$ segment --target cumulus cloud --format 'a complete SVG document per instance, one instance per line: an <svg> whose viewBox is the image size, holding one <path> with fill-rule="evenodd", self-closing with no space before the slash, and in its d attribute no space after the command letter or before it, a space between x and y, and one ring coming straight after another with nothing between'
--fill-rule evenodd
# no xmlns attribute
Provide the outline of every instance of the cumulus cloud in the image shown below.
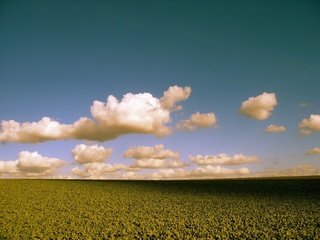
<svg viewBox="0 0 320 240"><path fill-rule="evenodd" d="M32 152L24 151L19 153L19 155L17 165L17 169L22 172L28 174L33 174L31 173L46 175L50 174L53 171L65 165L65 161L55 158L53 158L45 157L36 152Z"/></svg>
<svg viewBox="0 0 320 240"><path fill-rule="evenodd" d="M270 117L271 114L277 104L276 94L272 93L267 93L265 92L255 97L251 97L247 100L241 103L240 113L245 116L251 118L258 120L264 120Z"/></svg>
<svg viewBox="0 0 320 240"><path fill-rule="evenodd" d="M51 140L78 139L98 141L105 141L113 139L125 134L151 134L160 137L170 134L173 130L166 125L171 121L171 112L182 108L177 103L187 99L192 91L190 87L181 88L183 87L173 86L163 93L163 97L159 99L153 96L149 93L142 93L136 94L128 93L120 100L110 94L106 102L94 101L91 107L91 114L93 119L85 117L81 118L72 124L62 124L48 117L43 118L37 122L28 122L20 123L13 120L5 121L1 121L0 136L0 142L38 143Z"/></svg>
<svg viewBox="0 0 320 240"><path fill-rule="evenodd" d="M164 92L163 96L160 100L161 106L165 109L169 109L167 110L174 111L181 110L182 106L176 104L179 102L188 99L191 93L191 88L189 87L182 88L178 86L170 86L168 90Z"/></svg>
<svg viewBox="0 0 320 240"><path fill-rule="evenodd" d="M313 155L320 154L320 147L316 147L309 149L306 153L306 155Z"/></svg>
<svg viewBox="0 0 320 240"><path fill-rule="evenodd" d="M220 153L222 154L214 155L204 155L206 156L201 155L193 156L189 155L189 157L190 161L199 165L237 165L249 163L255 163L259 162L259 161L258 157L254 156L248 156L241 154L236 154L232 156L226 155L228 154Z"/></svg>
<svg viewBox="0 0 320 240"><path fill-rule="evenodd" d="M308 135L314 132L319 132L320 130L320 115L312 114L311 114L309 118L306 118L301 121L299 125L299 128L302 134L307 135Z"/></svg>
<svg viewBox="0 0 320 240"><path fill-rule="evenodd" d="M108 177L109 175L121 170L126 170L128 167L122 164L117 164L113 165L99 162L94 162L96 163L87 163L82 165L78 167L72 168L71 171L73 175L83 178L86 178L99 179Z"/></svg>
<svg viewBox="0 0 320 240"><path fill-rule="evenodd" d="M18 173L17 166L17 161L0 161L0 176L3 175L14 175Z"/></svg>
<svg viewBox="0 0 320 240"><path fill-rule="evenodd" d="M161 143L160 145L150 146L141 146L129 148L124 154L124 157L129 158L135 158L134 164L130 167L135 168L172 168L181 167L185 165L180 159L180 154L169 149L165 149Z"/></svg>
<svg viewBox="0 0 320 240"><path fill-rule="evenodd" d="M84 144L80 144L76 146L75 146L73 150L72 149L72 154L75 161L80 164L90 163L99 162L104 162L108 158L110 157L112 153L112 149L110 148L104 148L103 146L93 145L89 146Z"/></svg>
<svg viewBox="0 0 320 240"><path fill-rule="evenodd" d="M20 123L13 120L5 121L1 121L0 142L11 142L32 143L42 142L44 141L69 138L71 133L70 130L70 126L62 124L47 117L43 117L40 121L36 122L30 122Z"/></svg>
<svg viewBox="0 0 320 240"><path fill-rule="evenodd" d="M274 125L272 124L270 125L264 130L268 133L277 133L284 132L288 129L284 126L278 125Z"/></svg>
<svg viewBox="0 0 320 240"><path fill-rule="evenodd" d="M190 115L192 116L188 119L180 121L177 125L177 129L182 130L190 131L194 130L198 128L206 128L215 126L216 122L217 124L217 119L214 113L201 113L197 112L197 113Z"/></svg>
<svg viewBox="0 0 320 240"><path fill-rule="evenodd" d="M158 159L174 158L177 159L180 157L179 153L168 149L164 149L164 145L160 144L159 145L151 146L144 146L132 147L127 150L124 154L125 158L145 159L149 158Z"/></svg>
<svg viewBox="0 0 320 240"><path fill-rule="evenodd" d="M23 151L18 154L18 159L14 161L0 161L0 173L4 175L9 175L37 177L47 176L51 175L59 168L60 168L66 164L66 162L60 159L55 158L51 158L40 155L38 152L33 152Z"/></svg>

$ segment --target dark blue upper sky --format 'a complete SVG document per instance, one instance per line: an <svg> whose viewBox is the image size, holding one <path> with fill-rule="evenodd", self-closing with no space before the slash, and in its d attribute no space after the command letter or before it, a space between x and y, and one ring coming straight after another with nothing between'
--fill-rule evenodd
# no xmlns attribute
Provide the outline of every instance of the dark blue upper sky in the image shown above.
<svg viewBox="0 0 320 240"><path fill-rule="evenodd" d="M103 144L114 148L114 162L122 156L123 150L134 145L151 145L162 142L167 148L178 150L185 159L189 154L246 153L264 157L263 166L269 166L268 159L282 160L284 165L303 163L320 164L316 157L305 160L304 152L308 149L320 145L318 133L302 138L298 131L298 123L311 114L320 114L320 2L311 0L255 1L243 0L209 1L27 1L3 0L0 5L0 120L15 120L19 122L37 121L46 115L63 123L71 123L83 116L90 116L90 106L94 100L105 101L108 95L114 95L119 99L126 93L148 92L160 98L164 90L173 85L192 87L191 97L185 102L183 112L172 115L174 120L185 118L197 111L215 113L219 121L217 128L184 133L179 132L162 139L146 136L131 135ZM265 121L252 120L239 115L239 109L242 102L252 96L256 96L264 92L277 94L278 105L269 119ZM50 142L37 145L29 144L7 144L0 146L0 159L14 159L20 150L35 150L71 161L70 149L75 145L74 141L63 142ZM283 124L289 129L285 133L270 135L263 132L268 124ZM302 103L309 103L303 109L298 105Z"/></svg>

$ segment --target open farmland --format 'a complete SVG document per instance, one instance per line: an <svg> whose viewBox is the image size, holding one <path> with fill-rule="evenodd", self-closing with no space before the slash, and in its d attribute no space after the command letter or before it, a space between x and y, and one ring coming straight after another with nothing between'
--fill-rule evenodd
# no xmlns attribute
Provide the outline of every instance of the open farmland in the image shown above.
<svg viewBox="0 0 320 240"><path fill-rule="evenodd" d="M136 239L258 239L320 239L320 179L266 179L264 180L227 180L175 181L87 181L65 180L0 180L0 239Z"/></svg>

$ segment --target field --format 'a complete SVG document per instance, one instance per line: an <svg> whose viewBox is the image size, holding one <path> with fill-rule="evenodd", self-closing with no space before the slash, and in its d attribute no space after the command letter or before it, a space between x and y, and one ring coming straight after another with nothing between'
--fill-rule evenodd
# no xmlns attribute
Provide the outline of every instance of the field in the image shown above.
<svg viewBox="0 0 320 240"><path fill-rule="evenodd" d="M7 180L1 179L0 184L0 239L178 239L320 239L320 179L279 179L245 180L157 181L100 181L68 180Z"/></svg>

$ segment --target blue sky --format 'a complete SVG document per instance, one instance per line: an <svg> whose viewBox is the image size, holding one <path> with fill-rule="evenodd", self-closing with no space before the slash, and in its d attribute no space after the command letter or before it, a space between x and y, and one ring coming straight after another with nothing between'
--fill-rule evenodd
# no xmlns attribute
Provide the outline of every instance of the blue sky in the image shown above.
<svg viewBox="0 0 320 240"><path fill-rule="evenodd" d="M241 154L259 157L259 163L249 163L242 166L248 168L252 174L271 168L276 170L291 169L299 165L311 166L319 172L320 164L320 154L305 155L306 151L320 146L320 137L316 128L307 136L300 133L298 125L304 119L309 119L311 114L320 116L320 28L320 3L311 1L224 1L24 1L1 1L0 6L0 121L14 120L18 122L37 122L45 116L64 124L72 124L81 117L91 118L90 108L95 100L106 102L107 96L112 95L121 100L125 93L150 93L159 100L170 86L191 87L192 91L189 97L179 103L183 106L183 110L170 112L172 121L166 125L173 127L180 121L197 112L214 114L218 121L211 127L198 128L193 131L180 131L174 130L172 134L158 138L151 134L126 134L110 141L96 142L76 139L48 141L40 143L25 143L2 140L0 147L0 161L15 161L21 151L37 152L43 156L61 159L68 163L57 172L68 175L73 166L83 167L74 161L71 151L78 144L96 145L114 149L106 163L130 165L134 160L123 158L124 152L131 147L163 145L167 149L178 152L182 161L190 164L189 155ZM271 116L262 121L246 117L239 113L241 103L264 92L276 94L277 104L271 112ZM269 124L284 125L287 130L280 133L266 133L265 129ZM154 168L135 172L159 172ZM189 165L183 168L196 169L199 165ZM234 169L240 166L230 166Z"/></svg>

